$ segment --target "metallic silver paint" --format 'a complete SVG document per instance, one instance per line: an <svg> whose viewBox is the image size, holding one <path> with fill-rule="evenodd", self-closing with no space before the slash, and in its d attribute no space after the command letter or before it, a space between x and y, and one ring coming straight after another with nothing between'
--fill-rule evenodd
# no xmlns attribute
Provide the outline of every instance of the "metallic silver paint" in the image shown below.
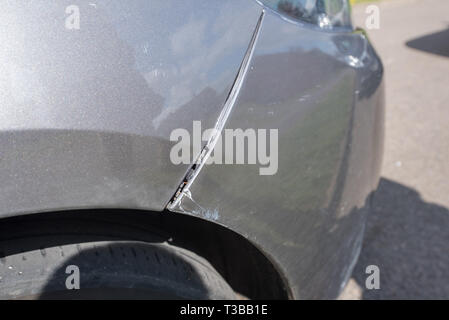
<svg viewBox="0 0 449 320"><path fill-rule="evenodd" d="M194 5L179 1L97 1L95 7L84 1L56 1L8 2L0 13L0 177L0 217L59 210L104 207L162 211L185 176L188 166L174 166L169 161L170 131L176 127L191 130L192 120L202 120L205 127L213 127L222 110L263 8L252 1L197 0ZM274 176L259 176L257 167L242 165L204 166L190 189L193 202L184 197L180 211L219 223L241 234L254 244L272 261L284 278L293 298L334 298L347 278L360 246L369 196L377 184L382 151L383 127L383 70L381 62L362 32L325 32L292 23L267 11L249 69L232 112L226 124L226 128L279 128L279 172ZM81 10L81 29L77 31L64 29L65 6L79 3Z"/></svg>
<svg viewBox="0 0 449 320"><path fill-rule="evenodd" d="M302 29L267 12L250 69L226 128L279 128L279 170L275 176L259 176L257 167L237 165L206 165L190 188L191 198L184 198L178 211L209 219L211 212L217 212L215 221L243 235L263 250L287 281L294 298L335 298L347 280L361 245L366 214L369 206L369 195L377 187L383 135L383 69L378 57L362 33L333 34Z"/></svg>
<svg viewBox="0 0 449 320"><path fill-rule="evenodd" d="M261 12L260 6L252 1L196 1L194 6L187 2L174 0L140 1L96 1L93 7L89 1L42 1L12 1L2 5L0 13L0 133L0 217L28 213L79 208L98 208L111 207L162 210L173 195L189 166L175 166L169 162L169 153L173 142L169 141L170 132L175 128L185 128L191 132L193 120L200 120L206 125L213 126L221 110L247 48ZM65 29L65 8L70 5L78 5L80 9L80 30Z"/></svg>

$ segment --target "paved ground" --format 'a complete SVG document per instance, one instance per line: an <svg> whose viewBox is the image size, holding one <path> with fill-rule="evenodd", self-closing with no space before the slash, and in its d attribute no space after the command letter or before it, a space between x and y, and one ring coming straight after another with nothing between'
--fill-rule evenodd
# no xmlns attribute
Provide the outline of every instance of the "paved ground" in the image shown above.
<svg viewBox="0 0 449 320"><path fill-rule="evenodd" d="M341 297L348 299L386 299L449 298L449 9L449 0L386 0L374 3L380 7L380 30L367 31L384 62L386 70L386 94L387 102L385 151L381 183L374 199L374 210L369 219L364 244L358 264L355 269L351 280ZM371 264L379 265L380 270L381 290L366 290L364 285L366 277L365 268ZM354 7L355 23L364 27L366 4Z"/></svg>

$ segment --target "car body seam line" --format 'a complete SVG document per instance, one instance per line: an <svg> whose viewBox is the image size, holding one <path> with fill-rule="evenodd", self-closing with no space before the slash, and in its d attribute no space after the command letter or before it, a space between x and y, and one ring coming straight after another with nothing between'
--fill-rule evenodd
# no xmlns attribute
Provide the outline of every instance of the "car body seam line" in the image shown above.
<svg viewBox="0 0 449 320"><path fill-rule="evenodd" d="M226 123L232 111L243 83L250 65L263 20L265 14L265 10L262 10L258 20L248 47L233 84L214 127L213 132L197 158L187 172L182 182L166 207L169 210L175 210L175 208L179 206L184 196L191 198L190 188L204 165L210 156L214 148L218 141Z"/></svg>

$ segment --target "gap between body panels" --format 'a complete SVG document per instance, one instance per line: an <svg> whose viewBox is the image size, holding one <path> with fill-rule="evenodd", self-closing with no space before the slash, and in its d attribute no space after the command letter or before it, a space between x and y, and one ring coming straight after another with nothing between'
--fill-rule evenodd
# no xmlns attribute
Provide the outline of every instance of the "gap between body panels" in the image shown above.
<svg viewBox="0 0 449 320"><path fill-rule="evenodd" d="M263 20L265 13L263 9L258 20L254 31L247 50L244 57L231 89L228 95L221 112L214 127L213 133L206 144L201 151L198 157L194 163L189 169L182 182L166 207L168 210L184 212L180 203L185 195L193 201L190 191L190 187L196 178L212 152L222 132L232 110L234 106L250 65Z"/></svg>

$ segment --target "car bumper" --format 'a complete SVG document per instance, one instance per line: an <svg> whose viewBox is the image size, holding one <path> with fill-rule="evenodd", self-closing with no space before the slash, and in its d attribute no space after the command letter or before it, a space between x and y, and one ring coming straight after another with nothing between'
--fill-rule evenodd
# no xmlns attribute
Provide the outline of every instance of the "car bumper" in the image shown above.
<svg viewBox="0 0 449 320"><path fill-rule="evenodd" d="M358 30L351 33L326 33L299 27L267 12L262 25L252 60L233 110L226 124L226 128L261 128L278 130L278 169L276 175L260 176L258 166L244 165L205 165L189 189L189 196L184 198L172 210L196 216L219 223L244 236L260 249L273 263L281 274L293 299L335 298L344 287L360 252L370 196L377 187L383 146L384 116L383 65L364 33Z"/></svg>

